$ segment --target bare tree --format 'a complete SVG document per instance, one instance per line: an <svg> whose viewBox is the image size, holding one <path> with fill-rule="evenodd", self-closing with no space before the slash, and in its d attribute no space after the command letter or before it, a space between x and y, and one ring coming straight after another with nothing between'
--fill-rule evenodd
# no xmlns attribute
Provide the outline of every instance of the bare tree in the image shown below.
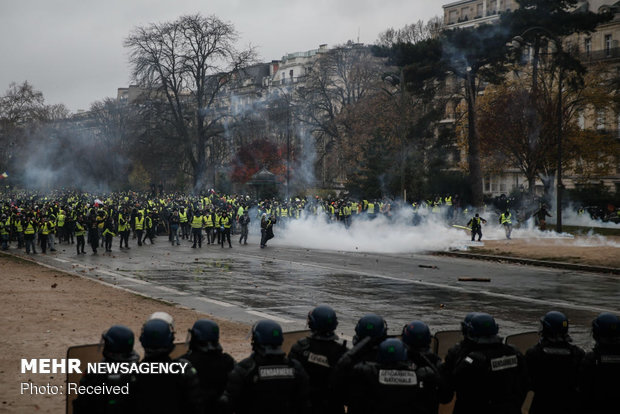
<svg viewBox="0 0 620 414"><path fill-rule="evenodd" d="M381 60L373 56L368 48L357 44L349 44L335 48L320 56L308 70L304 86L296 90L295 106L298 119L309 127L317 139L318 162L322 163L328 175L323 177L323 181L346 181L346 170L345 149L352 137L353 125L348 121L352 118L347 116L347 111L360 100L380 90L381 76L383 65Z"/></svg>
<svg viewBox="0 0 620 414"><path fill-rule="evenodd" d="M137 83L151 93L151 98L165 101L167 111L164 121L172 126L175 133L173 137L183 149L192 171L194 189L198 189L207 184L208 166L213 168L216 139L223 131L221 123L228 113L222 106L226 105L223 96L226 86L235 80L234 73L254 60L254 49L237 50L235 43L238 37L233 25L222 21L215 16L204 17L198 14L180 17L175 21L135 28L125 41L125 46L130 49L130 61L133 66L133 75Z"/></svg>

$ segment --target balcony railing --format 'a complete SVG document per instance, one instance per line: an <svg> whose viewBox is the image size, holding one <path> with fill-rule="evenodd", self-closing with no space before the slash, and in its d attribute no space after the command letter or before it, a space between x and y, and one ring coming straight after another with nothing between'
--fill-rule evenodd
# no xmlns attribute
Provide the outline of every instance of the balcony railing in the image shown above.
<svg viewBox="0 0 620 414"><path fill-rule="evenodd" d="M579 55L582 61L599 61L603 60L616 59L620 58L620 47L615 47L613 48L593 51L587 52L583 52Z"/></svg>

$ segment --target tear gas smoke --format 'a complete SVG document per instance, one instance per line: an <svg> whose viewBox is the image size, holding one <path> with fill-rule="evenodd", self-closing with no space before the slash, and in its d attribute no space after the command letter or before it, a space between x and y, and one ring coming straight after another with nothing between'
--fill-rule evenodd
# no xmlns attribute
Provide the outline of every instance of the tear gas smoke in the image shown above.
<svg viewBox="0 0 620 414"><path fill-rule="evenodd" d="M353 219L350 228L346 229L343 224L327 221L325 213L318 216L311 215L299 220L291 220L284 225L280 223L275 227L276 238L269 242L275 246L290 246L323 250L376 253L418 253L430 251L465 250L474 245L481 246L471 242L471 235L469 231L452 227L453 222L445 218L446 208L439 213L420 212L420 224L414 225L414 212L410 209L401 209L390 219L379 214L377 218L371 220L361 216ZM604 236L589 234L576 240L571 234L565 233L559 234L553 231L541 231L533 224L535 220L531 219L513 228L511 239L537 240L544 239L553 240L559 245L590 247L601 246L620 247L620 244ZM480 215L488 221L482 228L483 236L482 240L506 240L504 228L499 223L497 214ZM466 225L471 217L462 215L456 222L460 225Z"/></svg>

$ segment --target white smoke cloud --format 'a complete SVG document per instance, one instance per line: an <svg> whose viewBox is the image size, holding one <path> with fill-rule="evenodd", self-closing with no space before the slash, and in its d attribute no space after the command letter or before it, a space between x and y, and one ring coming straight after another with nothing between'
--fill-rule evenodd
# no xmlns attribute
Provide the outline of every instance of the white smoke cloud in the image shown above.
<svg viewBox="0 0 620 414"><path fill-rule="evenodd" d="M325 213L318 216L310 215L300 220L290 220L284 229L281 223L276 226L276 238L269 242L275 246L291 246L314 249L374 253L415 253L431 251L466 250L472 246L481 246L471 242L471 235L469 231L453 227L442 213L432 214L422 212L422 219L419 225L413 225L413 212L409 209L399 211L391 220L380 215L372 221L362 217L354 218L350 228L346 229L342 223L327 221ZM603 236L591 233L577 238L567 232L559 234L551 230L541 231L535 225L533 219L513 228L511 238L517 240L546 240L558 246L571 246L590 247L601 246L620 247L620 243ZM503 228L499 223L496 215L485 216L487 223L483 225L483 241L507 239ZM461 217L457 224L465 226L470 217Z"/></svg>

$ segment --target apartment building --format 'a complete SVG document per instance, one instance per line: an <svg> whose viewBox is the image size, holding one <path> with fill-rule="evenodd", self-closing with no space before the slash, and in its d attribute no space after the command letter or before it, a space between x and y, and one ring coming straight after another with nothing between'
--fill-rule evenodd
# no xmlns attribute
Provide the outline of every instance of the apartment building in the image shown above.
<svg viewBox="0 0 620 414"><path fill-rule="evenodd" d="M575 35L564 40L564 49L576 51L585 65L605 65L613 73L620 74L620 4L609 0L591 0L579 2L576 7L598 13L609 12L614 13L614 19L599 26L596 31L590 34ZM446 29L471 27L483 24L498 24L501 13L512 11L519 7L516 0L464 0L447 4L443 6ZM611 137L620 138L620 112L614 108L601 108L585 107L579 113L578 125L583 129L589 129L607 133ZM527 187L527 182L518 169L507 168L500 173L486 174L483 180L483 190L485 194L492 196L508 193L516 189ZM607 187L620 192L620 163L613 175L596 178L596 183L603 182ZM575 187L578 177L567 176L563 178L565 186L570 189ZM454 118L454 108L447 108L446 122ZM542 191L542 183L536 183L537 190Z"/></svg>
<svg viewBox="0 0 620 414"><path fill-rule="evenodd" d="M501 13L511 11L518 7L516 0L462 0L443 5L444 13L444 24L448 29L469 27L484 24L489 24L496 23L499 19Z"/></svg>

